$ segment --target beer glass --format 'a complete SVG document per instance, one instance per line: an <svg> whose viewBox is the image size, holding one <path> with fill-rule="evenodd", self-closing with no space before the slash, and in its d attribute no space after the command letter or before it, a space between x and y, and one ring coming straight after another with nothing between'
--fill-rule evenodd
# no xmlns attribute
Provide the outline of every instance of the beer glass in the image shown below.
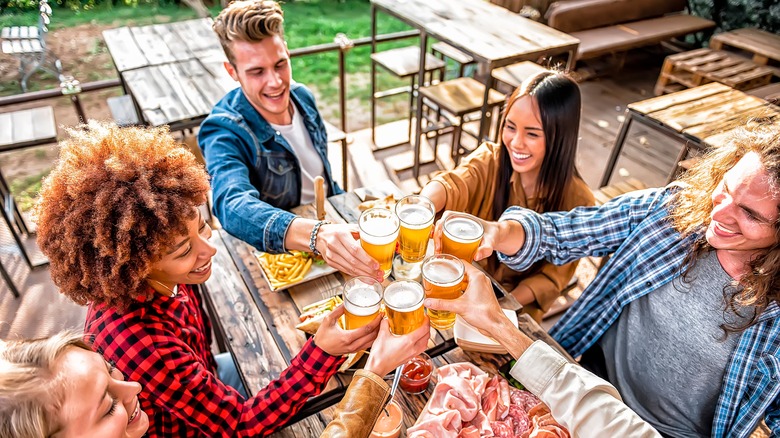
<svg viewBox="0 0 780 438"><path fill-rule="evenodd" d="M403 335L412 332L418 328L423 324L425 316L423 305L424 295L423 287L417 281L395 281L386 287L384 292L385 314L388 319L391 332L396 335Z"/></svg>
<svg viewBox="0 0 780 438"><path fill-rule="evenodd" d="M426 297L442 299L456 299L461 296L465 270L463 262L457 257L449 254L438 254L425 259L422 266L423 285ZM438 329L449 329L455 324L455 314L451 312L428 309L428 316L430 320L430 325Z"/></svg>
<svg viewBox="0 0 780 438"><path fill-rule="evenodd" d="M361 245L366 252L380 264L380 269L384 270L384 278L388 277L392 268L392 262L395 251L395 247L399 232L400 223L395 213L387 209L381 208L373 208L365 211L359 216L359 230Z"/></svg>
<svg viewBox="0 0 780 438"><path fill-rule="evenodd" d="M397 216L400 222L400 233L399 237L400 247L400 253L403 260L410 263L414 263L422 261L425 256L432 226L435 214L435 208L432 202L428 198L418 195L410 195L403 198L396 203L395 210Z"/></svg>
<svg viewBox="0 0 780 438"><path fill-rule="evenodd" d="M362 276L358 276L346 282L343 289L343 293L345 312L345 329L350 330L357 329L370 323L379 313L383 295L381 283L370 277Z"/></svg>
<svg viewBox="0 0 780 438"><path fill-rule="evenodd" d="M468 262L474 261L473 260L482 238L484 232L483 227L478 219L466 213L451 213L445 220L443 225L442 242L442 253L453 255Z"/></svg>

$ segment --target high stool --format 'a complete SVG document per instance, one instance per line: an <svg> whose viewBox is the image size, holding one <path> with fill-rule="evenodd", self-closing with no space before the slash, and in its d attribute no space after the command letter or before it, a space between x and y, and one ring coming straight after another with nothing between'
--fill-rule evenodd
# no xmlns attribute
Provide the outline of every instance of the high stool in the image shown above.
<svg viewBox="0 0 780 438"><path fill-rule="evenodd" d="M513 90L521 85L523 80L549 70L531 61L524 61L504 67L494 69L491 74L493 78L500 82L509 86Z"/></svg>
<svg viewBox="0 0 780 438"><path fill-rule="evenodd" d="M423 131L426 135L431 132L435 132L434 147L434 157L438 142L439 134L443 133L447 128L452 127L453 135L451 155L456 166L459 162L460 157L470 151L460 144L461 136L464 131L473 137L478 139L478 134L469 132L463 129L465 123L478 119L481 115L485 86L473 78L462 77L434 85L420 88L419 91L423 97L423 105L436 111L436 119L432 120L423 111L425 119L430 123ZM488 123L492 123L492 116L498 112L497 107L503 103L505 97L502 93L491 89L488 96L488 107L490 111Z"/></svg>
<svg viewBox="0 0 780 438"><path fill-rule="evenodd" d="M376 123L376 100L382 98L409 92L410 111L408 137L411 138L411 131L412 127L411 116L414 112L414 98L417 87L416 83L419 72L420 50L419 46L409 46L371 54L371 78L370 117L372 141L376 145L375 131ZM376 65L401 79L410 79L410 86L378 92L376 90ZM431 82L431 77L434 72L439 71L439 80L443 79L446 66L444 61L426 52L425 63L425 72L429 74L428 82ZM385 148L401 145L406 142L385 146Z"/></svg>
<svg viewBox="0 0 780 438"><path fill-rule="evenodd" d="M433 54L439 56L439 58L446 62L446 59L451 59L459 65L458 73L458 77L463 77L465 74L465 70L467 66L476 64L475 63L472 57L456 48L444 42L437 42L430 47ZM445 70L445 79L446 77L446 68Z"/></svg>

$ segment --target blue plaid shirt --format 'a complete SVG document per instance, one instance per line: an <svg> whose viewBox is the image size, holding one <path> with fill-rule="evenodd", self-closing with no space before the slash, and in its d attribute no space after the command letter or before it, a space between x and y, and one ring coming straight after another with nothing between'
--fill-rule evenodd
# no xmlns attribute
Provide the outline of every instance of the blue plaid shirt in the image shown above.
<svg viewBox="0 0 780 438"><path fill-rule="evenodd" d="M565 264L584 257L614 254L575 304L552 329L550 334L573 356L579 356L596 342L618 318L624 306L676 278L694 237L684 238L672 227L667 208L676 188L650 189L621 196L599 207L580 207L568 212L538 214L530 210L511 206L499 220L514 220L523 225L527 241L517 254L510 256L499 254L500 260L516 270L523 270L542 258L556 264ZM760 317L757 323L743 332L727 366L712 426L712 437L748 437L763 417L771 430L771 437L780 437L780 307L773 301Z"/></svg>

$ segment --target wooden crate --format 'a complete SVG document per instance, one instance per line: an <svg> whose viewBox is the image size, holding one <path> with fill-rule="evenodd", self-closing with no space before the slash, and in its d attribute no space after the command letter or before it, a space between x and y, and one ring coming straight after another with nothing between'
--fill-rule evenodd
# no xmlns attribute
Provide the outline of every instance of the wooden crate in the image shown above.
<svg viewBox="0 0 780 438"><path fill-rule="evenodd" d="M668 56L665 60L655 88L656 95L679 91L686 88L691 88L713 82L719 82L738 90L746 90L766 85L771 81L773 73L772 69L730 52L705 48Z"/></svg>

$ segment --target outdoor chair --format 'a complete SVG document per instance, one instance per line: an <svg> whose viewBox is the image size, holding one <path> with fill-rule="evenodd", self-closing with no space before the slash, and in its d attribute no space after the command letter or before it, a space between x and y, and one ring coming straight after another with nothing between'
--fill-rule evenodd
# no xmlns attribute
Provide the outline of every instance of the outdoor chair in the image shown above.
<svg viewBox="0 0 780 438"><path fill-rule="evenodd" d="M491 73L492 77L497 80L499 84L505 84L510 88L509 92L511 93L514 89L518 87L528 78L534 76L547 70L547 69L531 61L524 61L511 65L494 69ZM497 87L500 91L502 89Z"/></svg>
<svg viewBox="0 0 780 438"><path fill-rule="evenodd" d="M409 92L409 115L408 138L411 138L411 131L412 127L411 116L415 110L415 95L418 87L417 82L420 60L420 48L416 46L410 46L375 53L371 54L371 76L370 117L372 140L376 146L376 103L378 99ZM378 92L376 84L376 66L381 66L384 70L401 79L409 79L409 86L402 87ZM425 64L425 71L429 76L425 82L432 82L433 72L439 72L439 80L443 79L447 63L431 54L426 53ZM398 146L406 142L384 146L383 148Z"/></svg>
<svg viewBox="0 0 780 438"><path fill-rule="evenodd" d="M472 66L476 64L472 57L452 46L444 42L437 42L431 46L432 53L446 62L447 59L451 59L458 64L458 73L457 77L462 77L466 75L466 69L468 66ZM446 69L445 71L445 80L446 78Z"/></svg>
<svg viewBox="0 0 780 438"><path fill-rule="evenodd" d="M5 27L0 32L3 53L19 57L19 65L20 85L23 92L27 92L27 84L30 77L38 70L46 71L58 78L62 75L62 65L59 59L52 52L47 49L46 40L52 13L52 9L47 0L40 0L38 26L21 26Z"/></svg>
<svg viewBox="0 0 780 438"><path fill-rule="evenodd" d="M478 140L478 133L472 133L463 128L466 123L480 120L485 86L473 78L467 77L462 77L425 87L421 87L419 91L423 97L423 117L429 123L423 128L423 132L427 137L432 132L434 137L434 158L438 144L438 137L451 130L453 134L451 155L455 165L457 166L461 157L472 151L462 145L461 139L464 132ZM498 114L498 107L504 102L505 96L492 88L489 93L488 108L490 112L485 116L489 118L488 123L492 124L493 115ZM435 118L429 117L427 109L433 110L436 114Z"/></svg>

